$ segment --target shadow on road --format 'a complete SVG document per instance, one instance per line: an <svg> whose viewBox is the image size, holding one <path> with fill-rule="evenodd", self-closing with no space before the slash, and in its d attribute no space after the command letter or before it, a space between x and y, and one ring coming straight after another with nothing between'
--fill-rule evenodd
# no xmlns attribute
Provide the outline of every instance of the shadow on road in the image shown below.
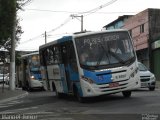
<svg viewBox="0 0 160 120"><path fill-rule="evenodd" d="M85 99L84 105L85 103L89 104L87 103L91 104L99 102L103 102L104 100L104 102L109 101L118 101L124 99L130 99L128 98L124 98L123 95L117 94L113 94L111 95L106 95L94 97L90 97L86 98ZM60 100L69 101L74 102L78 102L77 98L73 96L69 95L71 96L67 95L64 95L62 99L61 97Z"/></svg>

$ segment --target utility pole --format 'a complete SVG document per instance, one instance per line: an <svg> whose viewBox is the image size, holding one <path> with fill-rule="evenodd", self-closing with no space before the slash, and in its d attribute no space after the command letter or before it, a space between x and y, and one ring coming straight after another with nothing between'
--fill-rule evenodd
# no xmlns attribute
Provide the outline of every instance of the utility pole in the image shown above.
<svg viewBox="0 0 160 120"><path fill-rule="evenodd" d="M83 15L81 15L81 32L83 32Z"/></svg>
<svg viewBox="0 0 160 120"><path fill-rule="evenodd" d="M83 15L78 16L80 15L76 15L72 14L71 17L74 18L80 17L81 18L80 22L81 20L81 32L83 32ZM78 20L79 20L79 19L78 18Z"/></svg>
<svg viewBox="0 0 160 120"><path fill-rule="evenodd" d="M47 34L45 30L45 45L47 42Z"/></svg>
<svg viewBox="0 0 160 120"><path fill-rule="evenodd" d="M15 14L13 20L14 21L13 24L12 34L11 41L11 49L10 53L11 57L9 58L11 58L10 63L10 83L9 81L10 90L15 90L15 42L16 28L16 0L13 0L14 8L13 8L15 12L13 13Z"/></svg>

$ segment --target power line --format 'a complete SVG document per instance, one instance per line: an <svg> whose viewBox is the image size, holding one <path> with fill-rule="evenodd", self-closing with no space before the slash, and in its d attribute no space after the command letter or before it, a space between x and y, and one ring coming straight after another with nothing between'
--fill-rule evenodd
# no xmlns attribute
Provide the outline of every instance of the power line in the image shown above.
<svg viewBox="0 0 160 120"><path fill-rule="evenodd" d="M21 42L21 44L27 43L33 40L38 38L43 37L44 34L40 34L42 35L39 35L28 40Z"/></svg>
<svg viewBox="0 0 160 120"><path fill-rule="evenodd" d="M94 13L99 10L103 8L112 4L118 0L112 0L108 2L95 8L88 11L83 12L79 12L65 11L60 11L50 10L36 9L25 9L28 10L38 11L49 12L62 13L70 13L74 14L72 13L77 14L82 14L80 15L86 14L90 14Z"/></svg>
<svg viewBox="0 0 160 120"><path fill-rule="evenodd" d="M66 24L71 20L71 19L70 15L64 22L55 28L51 30L48 32L47 33L53 32L60 28Z"/></svg>
<svg viewBox="0 0 160 120"><path fill-rule="evenodd" d="M78 14L76 15L80 15L81 13L81 15L86 14L85 16L92 14L103 8L112 4L118 0L112 0L102 5L100 5L100 6L85 12L77 12ZM66 24L71 20L71 16L70 14L69 18L68 18L61 24L55 28L48 32L47 33L53 32L60 28ZM47 10L33 9L27 9L30 10L44 11L53 12L61 12L70 13L74 13L76 12L64 11L57 11ZM37 38L42 36L43 35L45 34L42 34L38 36L23 42L22 43L22 44L33 40ZM75 18L74 16L72 19Z"/></svg>
<svg viewBox="0 0 160 120"><path fill-rule="evenodd" d="M81 14L84 12L70 11L57 11L53 10L41 9L24 9L27 10L35 11L42 12L47 12L60 13L66 13L77 14ZM112 11L110 12L97 12L94 14L114 14L127 13L133 13L131 14L136 13L138 12L134 12L130 11L131 12L127 11L128 12L122 11L117 11L119 12L115 11L114 12ZM85 11L85 13L86 13L86 12Z"/></svg>
<svg viewBox="0 0 160 120"><path fill-rule="evenodd" d="M87 14L84 16L92 14L101 9L112 4L118 0L112 0L106 3L107 4L100 5L100 6L85 12L80 13L82 14Z"/></svg>
<svg viewBox="0 0 160 120"><path fill-rule="evenodd" d="M70 15L64 22L55 28L47 32L48 33L50 33L55 31L63 26L68 23L71 19ZM37 36L25 41L21 42L21 44L27 43L38 38L43 37L44 37L44 33L42 34Z"/></svg>
<svg viewBox="0 0 160 120"><path fill-rule="evenodd" d="M48 12L61 13L73 13L71 14L76 13L81 13L79 12L66 11L58 11L52 10L40 9L24 9L26 10L35 11L44 12Z"/></svg>

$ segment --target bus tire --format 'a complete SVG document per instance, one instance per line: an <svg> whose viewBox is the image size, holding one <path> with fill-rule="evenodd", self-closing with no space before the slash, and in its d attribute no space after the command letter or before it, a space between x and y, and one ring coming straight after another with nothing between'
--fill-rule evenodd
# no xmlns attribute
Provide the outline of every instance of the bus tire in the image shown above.
<svg viewBox="0 0 160 120"><path fill-rule="evenodd" d="M125 98L127 98L131 97L131 91L123 91L122 93Z"/></svg>
<svg viewBox="0 0 160 120"><path fill-rule="evenodd" d="M85 103L85 98L80 96L79 91L78 93L78 88L74 85L73 89L74 91L74 95L80 103Z"/></svg>
<svg viewBox="0 0 160 120"><path fill-rule="evenodd" d="M22 90L26 91L26 86L25 88L23 85Z"/></svg>
<svg viewBox="0 0 160 120"><path fill-rule="evenodd" d="M32 88L28 86L27 89L27 91L32 92L34 90Z"/></svg>

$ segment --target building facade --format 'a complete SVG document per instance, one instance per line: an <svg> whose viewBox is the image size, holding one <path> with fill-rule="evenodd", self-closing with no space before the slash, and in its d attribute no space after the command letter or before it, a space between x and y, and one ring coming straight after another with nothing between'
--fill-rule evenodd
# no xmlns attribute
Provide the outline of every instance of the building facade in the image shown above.
<svg viewBox="0 0 160 120"><path fill-rule="evenodd" d="M121 28L128 29L130 33L133 40L134 46L135 47L138 59L140 61L146 65L156 76L157 80L160 80L160 9L147 9L133 16L129 17L123 21L123 25L120 27L117 28ZM112 22L107 25L103 27L106 29L110 29L111 27L109 26L114 26L115 25L119 22L118 19L113 22ZM116 29L113 27L112 27L112 29ZM122 21L121 19L120 21Z"/></svg>
<svg viewBox="0 0 160 120"><path fill-rule="evenodd" d="M114 29L118 29L123 27L125 22L126 22L128 18L132 17L132 15L122 15L124 16L120 16L115 20L108 24L103 27L105 29L109 30Z"/></svg>
<svg viewBox="0 0 160 120"><path fill-rule="evenodd" d="M125 22L123 27L122 28L128 29L130 32L131 37L132 37L135 49L137 54L138 60L145 64L148 68L150 67L149 56L149 24L148 13L148 9L146 10L141 12L135 15L130 18Z"/></svg>

